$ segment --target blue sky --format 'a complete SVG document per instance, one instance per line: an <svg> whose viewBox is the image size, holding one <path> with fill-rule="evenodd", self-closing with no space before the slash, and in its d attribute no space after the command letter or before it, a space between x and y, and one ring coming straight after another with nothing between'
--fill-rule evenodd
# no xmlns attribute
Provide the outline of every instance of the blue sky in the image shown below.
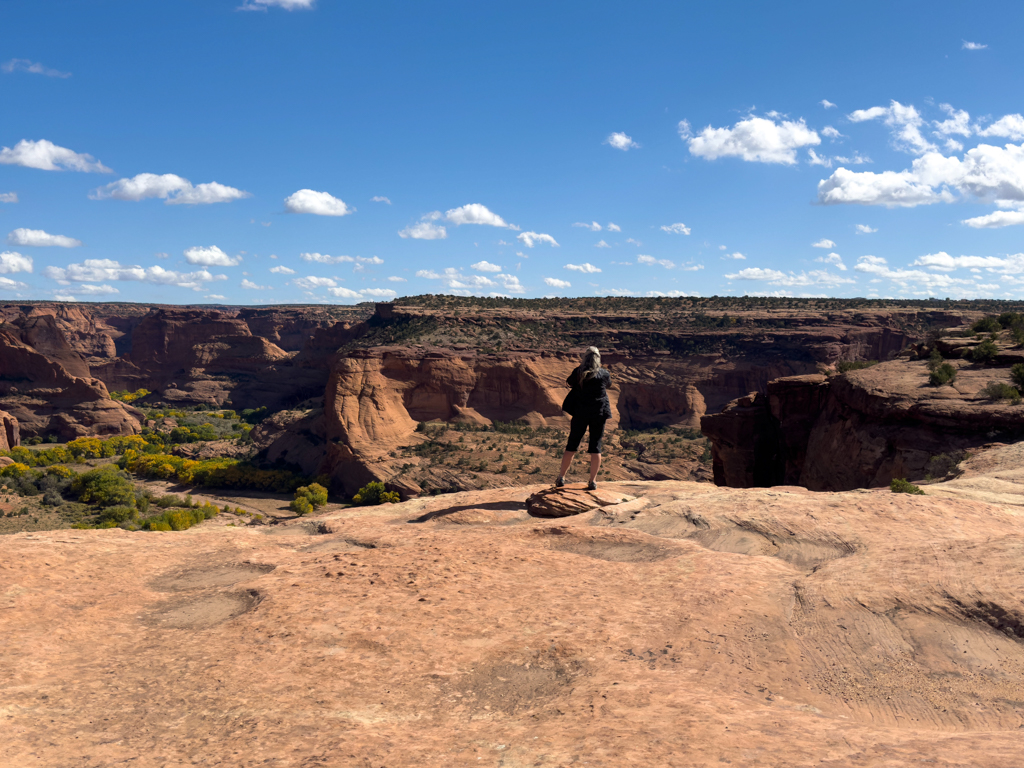
<svg viewBox="0 0 1024 768"><path fill-rule="evenodd" d="M1022 98L1024 5L996 2L978 8L961 2L617 3L344 2L321 0L0 0L0 298L240 303L355 302L426 293L497 295L740 295L944 297L1024 297L1024 104Z"/></svg>

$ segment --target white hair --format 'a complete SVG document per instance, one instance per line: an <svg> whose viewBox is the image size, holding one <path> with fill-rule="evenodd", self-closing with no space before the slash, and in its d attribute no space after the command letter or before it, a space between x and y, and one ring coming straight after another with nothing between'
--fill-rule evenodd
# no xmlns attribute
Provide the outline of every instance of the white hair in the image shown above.
<svg viewBox="0 0 1024 768"><path fill-rule="evenodd" d="M580 383L593 376L601 369L601 356L598 347L591 346L582 354L580 369Z"/></svg>

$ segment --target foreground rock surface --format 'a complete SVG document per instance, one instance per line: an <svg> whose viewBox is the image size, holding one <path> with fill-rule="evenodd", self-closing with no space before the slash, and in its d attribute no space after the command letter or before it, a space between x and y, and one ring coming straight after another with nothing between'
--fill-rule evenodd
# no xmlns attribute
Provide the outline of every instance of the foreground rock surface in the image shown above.
<svg viewBox="0 0 1024 768"><path fill-rule="evenodd" d="M898 495L879 491L817 494L794 488L740 490L693 483L661 482L602 486L632 500L556 521L532 519L525 502L540 486L417 499L399 505L345 510L283 526L228 528L207 524L186 532L63 531L9 536L0 540L0 719L0 765L465 766L842 766L859 765L1018 766L1024 743L1024 544L1017 508L961 498Z"/></svg>

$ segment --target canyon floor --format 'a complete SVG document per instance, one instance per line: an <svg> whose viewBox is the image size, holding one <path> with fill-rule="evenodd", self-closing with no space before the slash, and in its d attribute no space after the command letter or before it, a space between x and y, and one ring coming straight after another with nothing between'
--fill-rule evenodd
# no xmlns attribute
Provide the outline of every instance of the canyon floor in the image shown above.
<svg viewBox="0 0 1024 768"><path fill-rule="evenodd" d="M449 494L378 507L340 509L275 526L230 527L211 520L187 531L61 530L0 536L0 764L14 766L536 766L903 766L1019 766L1024 745L1024 545L1018 505L983 499L998 491L1012 497L1011 461L995 455L952 493L894 494L885 489L815 494L799 488L731 489L684 481L606 483L597 494L535 486ZM547 488L533 513L576 503L584 512L554 520L530 516L526 499Z"/></svg>

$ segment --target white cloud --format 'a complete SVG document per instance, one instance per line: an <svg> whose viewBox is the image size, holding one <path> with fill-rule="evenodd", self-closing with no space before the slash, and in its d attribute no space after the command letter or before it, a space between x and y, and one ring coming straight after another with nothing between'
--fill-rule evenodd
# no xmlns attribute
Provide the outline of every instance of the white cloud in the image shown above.
<svg viewBox="0 0 1024 768"><path fill-rule="evenodd" d="M967 50L982 50L988 48L988 45L964 40L962 43L962 49Z"/></svg>
<svg viewBox="0 0 1024 768"><path fill-rule="evenodd" d="M836 287L840 285L854 283L855 280L834 275L824 270L814 270L797 274L792 272L788 273L777 270L751 267L732 274L726 274L725 277L730 280L739 280L762 281L772 285L789 287L806 286Z"/></svg>
<svg viewBox="0 0 1024 768"><path fill-rule="evenodd" d="M838 130L831 126L825 126L822 130L822 134L827 137L834 140L835 139L843 137L843 136Z"/></svg>
<svg viewBox="0 0 1024 768"><path fill-rule="evenodd" d="M691 229L682 223L676 223L669 225L663 225L659 228L665 232L676 234L690 235Z"/></svg>
<svg viewBox="0 0 1024 768"><path fill-rule="evenodd" d="M823 203L854 203L909 207L938 202L951 202L956 199L950 189L988 201L993 201L1006 207L1024 202L1024 147L1010 144L1003 147L981 144L966 152L963 158L947 157L936 152L929 152L913 161L911 170L897 172L887 171L877 174L870 172L853 172L839 168L829 179L819 182L819 201Z"/></svg>
<svg viewBox="0 0 1024 768"><path fill-rule="evenodd" d="M417 277L440 280L457 295L470 295L486 288L503 287L506 293L522 293L524 289L516 276L502 273L495 274L491 277L480 275L465 275L460 270L453 268L446 268L442 274L432 270L420 270L416 273Z"/></svg>
<svg viewBox="0 0 1024 768"><path fill-rule="evenodd" d="M675 290L664 292L651 290L646 293L647 297L695 297L701 294L694 292L692 293L679 290Z"/></svg>
<svg viewBox="0 0 1024 768"><path fill-rule="evenodd" d="M0 290L23 290L28 288L27 284L4 277L0 277Z"/></svg>
<svg viewBox="0 0 1024 768"><path fill-rule="evenodd" d="M384 203L388 205L392 204L389 198L385 196L375 196L371 198L371 202L379 202Z"/></svg>
<svg viewBox="0 0 1024 768"><path fill-rule="evenodd" d="M381 298L394 298L398 296L397 292L391 289L375 288L367 288L360 291L360 292L364 297Z"/></svg>
<svg viewBox="0 0 1024 768"><path fill-rule="evenodd" d="M962 256L954 257L943 251L933 254L924 255L912 262L911 266L924 266L934 270L943 271L951 271L961 268L987 269L1001 271L1009 269L1011 273L1020 271L1021 263L1017 260L994 257Z"/></svg>
<svg viewBox="0 0 1024 768"><path fill-rule="evenodd" d="M606 289L601 292L596 292L605 294L603 295L622 296L635 296L637 292L626 289L611 289Z"/></svg>
<svg viewBox="0 0 1024 768"><path fill-rule="evenodd" d="M209 293L211 294L207 294L205 298L215 300L225 300L226 296L219 294L215 294Z"/></svg>
<svg viewBox="0 0 1024 768"><path fill-rule="evenodd" d="M839 254L833 252L825 256L820 256L815 259L816 262L835 265L840 271L846 271L847 268Z"/></svg>
<svg viewBox="0 0 1024 768"><path fill-rule="evenodd" d="M581 222L577 222L572 225L574 227L579 227L586 228L590 230L595 232L602 231L602 226L598 222L594 221L589 224Z"/></svg>
<svg viewBox="0 0 1024 768"><path fill-rule="evenodd" d="M71 73L47 67L39 63L35 63L27 59L20 59L14 58L0 66L0 68L4 73L23 72L43 75L48 77L67 78L71 77Z"/></svg>
<svg viewBox="0 0 1024 768"><path fill-rule="evenodd" d="M184 255L188 263L193 265L230 267L231 266L236 266L242 262L242 256L229 256L217 246L201 247L190 247L184 251Z"/></svg>
<svg viewBox="0 0 1024 768"><path fill-rule="evenodd" d="M556 288L570 288L572 284L568 281L566 281L555 278L545 277L544 281L548 286Z"/></svg>
<svg viewBox="0 0 1024 768"><path fill-rule="evenodd" d="M703 264L689 264L679 267L683 271L697 271L702 270L705 268Z"/></svg>
<svg viewBox="0 0 1024 768"><path fill-rule="evenodd" d="M349 263L354 263L355 259L347 255L333 256L317 253L301 253L299 257L305 261L326 264Z"/></svg>
<svg viewBox="0 0 1024 768"><path fill-rule="evenodd" d="M608 223L606 227L608 231L613 232L621 232L621 227L613 223Z"/></svg>
<svg viewBox="0 0 1024 768"><path fill-rule="evenodd" d="M76 287L76 293L87 295L108 295L121 293L118 289L109 285L81 284Z"/></svg>
<svg viewBox="0 0 1024 768"><path fill-rule="evenodd" d="M978 135L987 137L991 136L1004 137L1010 138L1014 140L1019 140L1024 139L1024 116L1018 113L1007 115L1004 116L987 127L983 129L975 129Z"/></svg>
<svg viewBox="0 0 1024 768"><path fill-rule="evenodd" d="M626 151L633 148L638 148L641 146L634 141L631 137L624 133L620 132L612 132L607 138L604 143L621 150Z"/></svg>
<svg viewBox="0 0 1024 768"><path fill-rule="evenodd" d="M875 107L863 110L856 110L846 117L853 122L862 122L884 117L884 123L892 129L894 146L898 149L915 154L922 154L936 150L935 145L927 141L923 136L920 129L924 122L914 106L910 105L905 106L892 99L889 107Z"/></svg>
<svg viewBox="0 0 1024 768"><path fill-rule="evenodd" d="M601 269L589 263L584 263L579 265L573 264L567 264L562 268L586 273L598 273L602 271Z"/></svg>
<svg viewBox="0 0 1024 768"><path fill-rule="evenodd" d="M949 116L945 121L933 121L937 135L944 136L955 134L965 136L970 136L972 131L971 127L969 123L970 117L966 111L954 109L950 104L939 104L941 110Z"/></svg>
<svg viewBox="0 0 1024 768"><path fill-rule="evenodd" d="M832 249L836 247L836 243L828 238L823 238L818 241L812 244L812 247L819 248L828 249Z"/></svg>
<svg viewBox="0 0 1024 768"><path fill-rule="evenodd" d="M166 270L159 266L144 268L138 265L128 266L111 259L90 259L80 263L73 263L63 267L47 267L44 271L45 276L66 285L72 282L83 282L96 283L106 281L132 281L145 282L160 285L171 285L198 290L205 290L204 283L228 279L226 275L215 275L206 270L187 273Z"/></svg>
<svg viewBox="0 0 1024 768"><path fill-rule="evenodd" d="M265 11L270 7L279 7L289 11L296 10L312 10L315 4L315 0L244 0L243 4L237 10L254 11Z"/></svg>
<svg viewBox="0 0 1024 768"><path fill-rule="evenodd" d="M638 247L642 247L642 242L632 238L627 238L627 243L630 243Z"/></svg>
<svg viewBox="0 0 1024 768"><path fill-rule="evenodd" d="M484 260L471 265L471 268L483 272L502 272L502 267Z"/></svg>
<svg viewBox="0 0 1024 768"><path fill-rule="evenodd" d="M309 189L300 189L285 199L285 209L292 213L339 217L354 213L355 209L350 207L343 201L326 192L316 191Z"/></svg>
<svg viewBox="0 0 1024 768"><path fill-rule="evenodd" d="M831 108L835 108L837 105L833 103L826 99L824 99L819 102L823 108L827 109Z"/></svg>
<svg viewBox="0 0 1024 768"><path fill-rule="evenodd" d="M442 276L436 272L432 270L418 270L416 273L416 277L424 278L429 279L438 279Z"/></svg>
<svg viewBox="0 0 1024 768"><path fill-rule="evenodd" d="M18 203L19 199L17 193L12 192L8 193L0 193L0 203Z"/></svg>
<svg viewBox="0 0 1024 768"><path fill-rule="evenodd" d="M295 270L282 265L273 267L269 270L271 273L278 274L283 274L290 275L295 274Z"/></svg>
<svg viewBox="0 0 1024 768"><path fill-rule="evenodd" d="M42 230L34 230L22 228L18 228L9 233L7 240L8 244L32 247L57 247L70 248L82 246L82 241L62 235L52 235Z"/></svg>
<svg viewBox="0 0 1024 768"><path fill-rule="evenodd" d="M407 282L406 278L398 276L390 276L386 279L391 282Z"/></svg>
<svg viewBox="0 0 1024 768"><path fill-rule="evenodd" d="M962 223L973 228L998 228L1015 225L1024 224L1024 209L1016 210L999 210L986 215L971 218L963 220Z"/></svg>
<svg viewBox="0 0 1024 768"><path fill-rule="evenodd" d="M399 236L403 238L419 239L424 240L434 240L447 238L446 227L433 224L428 221L422 221L414 225L411 225L398 232Z"/></svg>
<svg viewBox="0 0 1024 768"><path fill-rule="evenodd" d="M536 243L546 243L554 247L560 246L551 235L529 231L517 235L517 239L529 248L533 248Z"/></svg>
<svg viewBox="0 0 1024 768"><path fill-rule="evenodd" d="M600 248L611 248L611 247L607 242L602 239L597 244L596 242L595 247Z"/></svg>
<svg viewBox="0 0 1024 768"><path fill-rule="evenodd" d="M243 279L240 284L241 288L247 290L269 290L270 286L259 285L247 279Z"/></svg>
<svg viewBox="0 0 1024 768"><path fill-rule="evenodd" d="M0 164L9 164L49 171L68 170L84 172L97 172L108 173L113 172L90 155L83 153L77 153L69 149L58 146L46 140L33 141L21 140L13 148L3 147L0 151Z"/></svg>
<svg viewBox="0 0 1024 768"><path fill-rule="evenodd" d="M739 252L735 252L731 254L724 254L720 257L723 259L736 260L746 260L746 256Z"/></svg>
<svg viewBox="0 0 1024 768"><path fill-rule="evenodd" d="M7 274L21 272L33 273L33 259L29 256L25 256L16 252L4 252L0 254L0 274Z"/></svg>
<svg viewBox="0 0 1024 768"><path fill-rule="evenodd" d="M854 226L857 234L869 234L877 232L877 228L872 228L871 226L863 224L858 224Z"/></svg>
<svg viewBox="0 0 1024 768"><path fill-rule="evenodd" d="M367 264L380 265L384 263L384 260L379 257L375 255L371 257L356 256L356 262L360 264Z"/></svg>
<svg viewBox="0 0 1024 768"><path fill-rule="evenodd" d="M516 230L519 228L507 223L503 218L489 210L485 205L474 203L448 210L444 216L445 220L457 226L465 224L473 224L491 226Z"/></svg>
<svg viewBox="0 0 1024 768"><path fill-rule="evenodd" d="M682 140L687 140L693 137L692 129L689 121L684 119L679 122L677 126L677 132Z"/></svg>
<svg viewBox="0 0 1024 768"><path fill-rule="evenodd" d="M827 167L831 168L833 164L833 159L826 156L820 156L812 149L808 149L808 156L809 158L808 163L813 166L815 165Z"/></svg>
<svg viewBox="0 0 1024 768"><path fill-rule="evenodd" d="M688 141L691 154L711 160L723 157L741 157L744 161L786 164L796 164L796 150L802 147L821 144L821 140L817 133L807 127L803 120L775 122L771 119L751 116L737 123L731 128L714 128L709 126Z"/></svg>
<svg viewBox="0 0 1024 768"><path fill-rule="evenodd" d="M89 196L93 200L113 199L136 202L149 198L163 198L168 205L179 204L194 205L220 203L251 197L250 193L215 182L203 183L194 186L189 180L174 174L162 174L143 173L131 178L124 178L93 191Z"/></svg>
<svg viewBox="0 0 1024 768"><path fill-rule="evenodd" d="M313 276L308 276L304 277L296 278L291 281L293 285L305 290L313 290L319 288L329 288L337 286L337 282L334 278Z"/></svg>
<svg viewBox="0 0 1024 768"><path fill-rule="evenodd" d="M675 267L675 263L667 259L656 259L649 255L638 255L637 260L637 264L650 265L659 265L667 269L671 269Z"/></svg>

